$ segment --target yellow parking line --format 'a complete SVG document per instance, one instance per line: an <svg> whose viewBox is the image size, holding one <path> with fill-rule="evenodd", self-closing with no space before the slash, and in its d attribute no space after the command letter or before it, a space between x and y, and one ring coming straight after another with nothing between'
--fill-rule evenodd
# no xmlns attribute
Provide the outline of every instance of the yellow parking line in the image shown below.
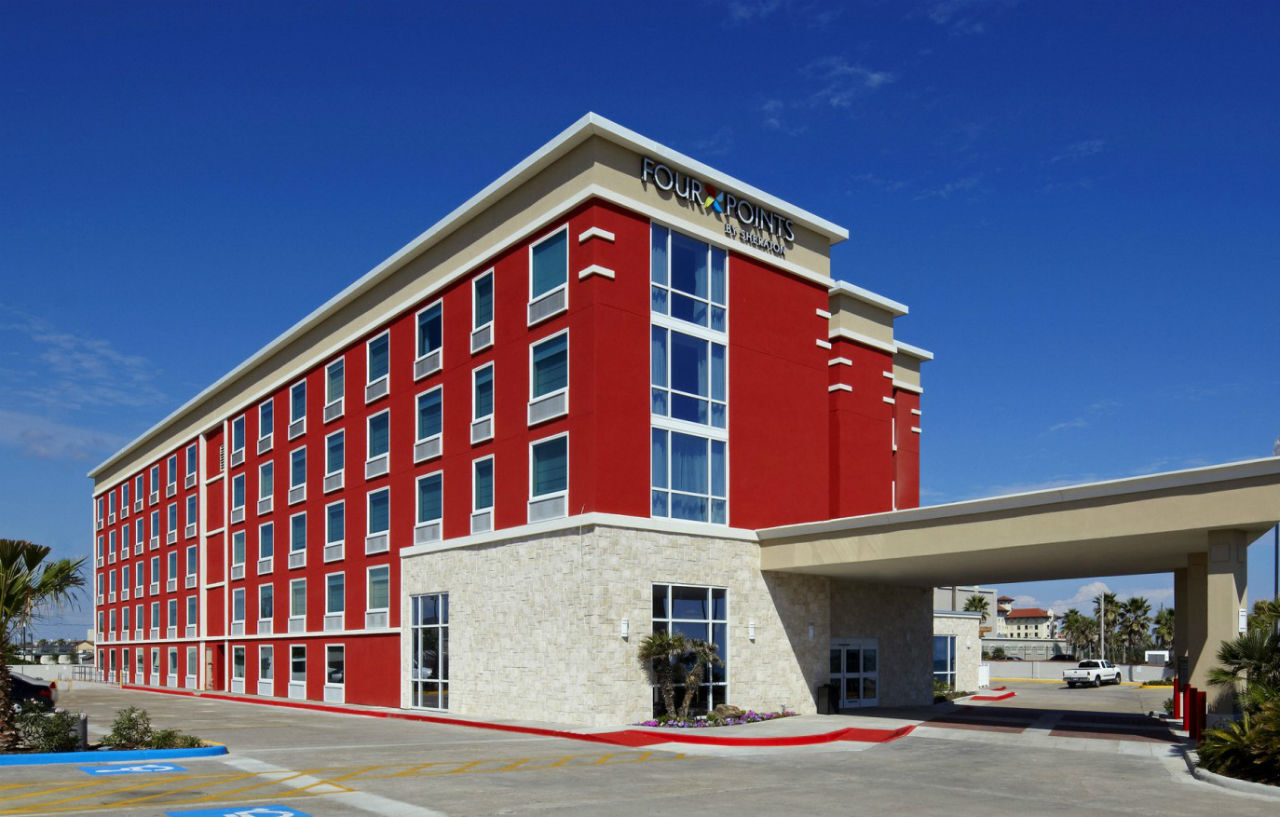
<svg viewBox="0 0 1280 817"><path fill-rule="evenodd" d="M215 776L216 783L209 783L209 775L201 778L179 778L185 780L196 779L200 781L191 785L162 791L139 797L116 802L111 805L116 806L124 806L164 797L208 785L219 785L232 782L254 776L253 772L240 774ZM157 785L158 781L154 777L145 783L118 790L123 791L135 790ZM176 778L166 778L165 783ZM107 794L114 794L119 792L114 791Z"/></svg>
<svg viewBox="0 0 1280 817"><path fill-rule="evenodd" d="M102 781L85 781L72 784L60 786L50 789L40 789L24 794L6 796L0 798L0 804L44 794L52 794L64 791L74 790L91 787L97 787L102 785ZM33 787L41 785L39 782L24 785ZM6 812L0 811L1 814Z"/></svg>

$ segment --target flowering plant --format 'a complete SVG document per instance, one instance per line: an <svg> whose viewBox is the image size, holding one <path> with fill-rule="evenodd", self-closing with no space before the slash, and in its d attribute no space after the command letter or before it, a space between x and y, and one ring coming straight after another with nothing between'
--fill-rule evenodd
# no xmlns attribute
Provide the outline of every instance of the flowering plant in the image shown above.
<svg viewBox="0 0 1280 817"><path fill-rule="evenodd" d="M680 720L673 718L663 717L640 722L632 725L654 728L698 729L747 724L777 719L797 715L792 711L785 710L778 712L759 713L751 710L738 717L717 718L713 715L691 719Z"/></svg>

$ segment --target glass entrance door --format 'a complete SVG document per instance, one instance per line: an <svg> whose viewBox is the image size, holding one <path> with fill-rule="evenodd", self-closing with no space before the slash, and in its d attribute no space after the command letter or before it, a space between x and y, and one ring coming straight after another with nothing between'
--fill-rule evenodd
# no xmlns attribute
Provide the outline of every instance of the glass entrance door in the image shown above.
<svg viewBox="0 0 1280 817"><path fill-rule="evenodd" d="M834 639L830 649L830 662L831 682L839 689L841 708L853 708L878 706L878 684L879 680L878 639Z"/></svg>

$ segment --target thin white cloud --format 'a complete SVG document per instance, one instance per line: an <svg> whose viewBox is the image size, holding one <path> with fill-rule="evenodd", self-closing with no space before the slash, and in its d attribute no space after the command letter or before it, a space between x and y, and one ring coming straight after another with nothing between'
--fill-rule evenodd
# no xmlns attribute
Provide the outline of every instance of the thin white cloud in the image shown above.
<svg viewBox="0 0 1280 817"><path fill-rule="evenodd" d="M957 193L973 190L978 187L982 176L972 175L946 183L940 186L923 191L914 198L920 200L935 198L946 199Z"/></svg>
<svg viewBox="0 0 1280 817"><path fill-rule="evenodd" d="M1082 414L1068 420L1056 423L1048 427L1046 433L1053 433L1066 430L1089 427L1097 418L1112 414L1123 404L1118 401L1110 398L1104 398L1089 404L1084 407Z"/></svg>
<svg viewBox="0 0 1280 817"><path fill-rule="evenodd" d="M42 459L67 459L79 461L89 461L122 446L128 440L123 437L95 430L57 422L39 415L0 409L0 446L14 447L27 456Z"/></svg>
<svg viewBox="0 0 1280 817"><path fill-rule="evenodd" d="M1105 148L1106 142L1102 139L1090 139L1073 143L1049 159L1049 163L1053 164L1065 161L1077 160L1098 154Z"/></svg>
<svg viewBox="0 0 1280 817"><path fill-rule="evenodd" d="M745 23L768 18L784 5L781 0L732 0L726 5L730 23Z"/></svg>
<svg viewBox="0 0 1280 817"><path fill-rule="evenodd" d="M1018 0L940 0L928 4L924 10L924 16L934 24L944 27L953 35L976 35L986 33L989 29L986 21L978 19L978 15L1011 7L1017 4Z"/></svg>
<svg viewBox="0 0 1280 817"><path fill-rule="evenodd" d="M1088 426L1089 422L1085 419L1081 417L1077 417L1067 421L1057 423L1049 427L1048 431L1051 433L1075 428L1083 428Z"/></svg>

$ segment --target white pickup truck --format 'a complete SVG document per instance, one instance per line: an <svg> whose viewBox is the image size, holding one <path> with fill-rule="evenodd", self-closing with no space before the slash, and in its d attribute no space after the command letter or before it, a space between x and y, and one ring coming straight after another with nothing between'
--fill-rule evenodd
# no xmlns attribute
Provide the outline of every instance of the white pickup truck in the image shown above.
<svg viewBox="0 0 1280 817"><path fill-rule="evenodd" d="M1063 679L1069 687L1073 688L1079 685L1090 685L1097 687L1104 683L1121 684L1121 671L1111 662L1103 660L1084 660L1079 663L1077 668L1064 670Z"/></svg>

